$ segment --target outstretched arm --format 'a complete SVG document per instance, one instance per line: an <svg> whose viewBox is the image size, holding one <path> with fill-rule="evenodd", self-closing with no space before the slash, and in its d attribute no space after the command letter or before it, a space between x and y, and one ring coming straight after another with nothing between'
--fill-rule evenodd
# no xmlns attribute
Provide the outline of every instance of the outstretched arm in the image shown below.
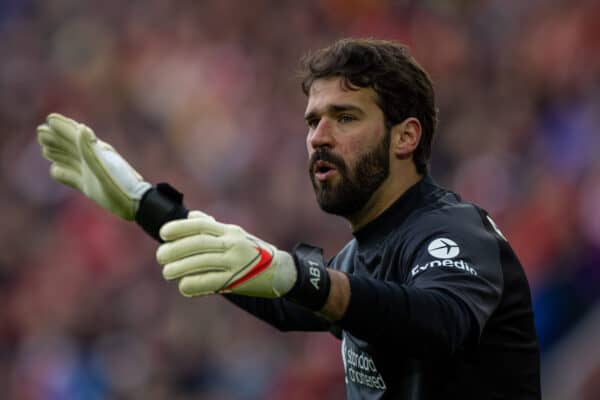
<svg viewBox="0 0 600 400"><path fill-rule="evenodd" d="M243 297L232 294L226 297L233 303L282 330L329 330L329 322L310 311L285 299L272 300L264 297L277 297L289 292L297 280L297 273L291 255L253 237L249 248L246 241L250 237L240 228L216 223L211 217L199 212L188 213L182 202L183 196L167 184L151 185L109 144L100 140L88 126L58 114L49 114L46 122L37 128L38 140L41 146L43 156L51 162L50 174L54 179L79 191L108 211L126 220L134 220L155 239L163 241L158 232L167 222L179 220L181 224L172 226L164 231L164 239L173 242L161 247L158 254L159 261L175 258L185 258L166 266L163 272L167 279L178 280L181 292L186 296L216 293L230 293L241 292L247 296L256 293L259 297ZM206 250L193 244L196 239L217 249L224 243L216 234L224 235L227 231L226 238L238 244L232 251L222 252L225 258L215 258L216 253L206 255L220 263L241 259L245 264L235 271L211 265L208 273L195 271L194 256ZM212 235L197 236L182 240L185 236L194 236L195 230L206 221L215 222L217 231Z"/></svg>
<svg viewBox="0 0 600 400"><path fill-rule="evenodd" d="M232 225L219 224L211 217L199 212L189 213L182 203L182 195L166 184L149 185L113 147L97 138L89 127L58 114L50 114L46 123L38 127L38 138L44 157L51 161L50 175L56 180L78 190L108 211L126 220L135 220L154 238L166 242L157 252L158 261L165 266L163 272L166 279L178 281L180 290L186 296L229 293L226 297L235 304L281 330L329 330L334 321L358 337L370 340L380 340L378 331L372 328L384 324L388 333L404 334L419 330L418 326L436 326L436 332L458 332L449 339L453 343L460 342L469 326L468 313L461 304L443 293L425 292L393 284L349 276L325 267L320 252L308 246L300 246L290 255ZM435 317L426 324L406 324L417 314ZM448 329L458 325L462 329ZM413 307L412 318L408 310Z"/></svg>

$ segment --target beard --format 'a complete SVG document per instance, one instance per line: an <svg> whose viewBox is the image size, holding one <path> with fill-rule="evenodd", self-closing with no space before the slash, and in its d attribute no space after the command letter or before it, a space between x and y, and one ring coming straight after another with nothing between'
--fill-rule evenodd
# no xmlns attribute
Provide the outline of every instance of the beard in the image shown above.
<svg viewBox="0 0 600 400"><path fill-rule="evenodd" d="M319 206L325 212L346 217L350 216L361 210L374 193L389 175L389 158L390 132L388 129L383 139L378 145L361 156L355 164L351 167L339 156L333 153L326 147L316 149L309 162L309 173ZM334 164L340 176L339 181L332 183L327 181L319 182L315 179L314 163L320 160Z"/></svg>

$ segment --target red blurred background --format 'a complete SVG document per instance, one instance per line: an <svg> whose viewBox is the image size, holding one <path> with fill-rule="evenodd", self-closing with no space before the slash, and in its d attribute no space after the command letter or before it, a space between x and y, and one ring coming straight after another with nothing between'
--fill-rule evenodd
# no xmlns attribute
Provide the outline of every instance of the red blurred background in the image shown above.
<svg viewBox="0 0 600 400"><path fill-rule="evenodd" d="M154 256L156 245L136 227L108 215L74 191L51 181L35 140L35 128L51 112L60 112L89 124L103 140L110 142L151 182L168 181L185 192L187 204L239 225L286 250L299 240L321 245L330 257L352 236L344 221L324 214L317 208L306 172L304 99L295 73L301 55L345 36L392 38L406 43L435 80L441 119L431 167L436 180L489 210L522 260L531 283L542 356L544 399L597 398L600 394L600 309L599 305L600 273L600 146L600 3L596 1L403 0L221 1L160 1L4 0L0 2L0 183L3 189L0 199L0 392L7 399L331 399L345 396L339 342L327 334L281 334L217 297L191 300L182 298L174 286L163 281Z"/></svg>

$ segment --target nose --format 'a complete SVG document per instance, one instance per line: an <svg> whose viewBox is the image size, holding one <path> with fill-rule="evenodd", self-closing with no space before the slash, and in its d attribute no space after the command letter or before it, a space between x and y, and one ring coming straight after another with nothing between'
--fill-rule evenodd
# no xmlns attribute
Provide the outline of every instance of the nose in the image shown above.
<svg viewBox="0 0 600 400"><path fill-rule="evenodd" d="M307 140L307 144L309 149L315 149L321 147L332 147L334 143L334 138L332 132L332 128L330 122L325 118L321 118L321 119L315 128L310 131Z"/></svg>

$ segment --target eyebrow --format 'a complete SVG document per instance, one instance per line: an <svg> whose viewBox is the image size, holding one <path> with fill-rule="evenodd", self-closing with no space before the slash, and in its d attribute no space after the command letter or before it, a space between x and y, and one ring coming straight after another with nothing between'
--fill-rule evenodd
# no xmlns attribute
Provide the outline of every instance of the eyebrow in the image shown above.
<svg viewBox="0 0 600 400"><path fill-rule="evenodd" d="M327 106L323 113L319 113L316 111L312 111L304 115L304 120L308 121L315 118L321 114L336 114L341 112L350 111L356 112L364 116L364 111L360 108L356 106L348 104L334 104Z"/></svg>

